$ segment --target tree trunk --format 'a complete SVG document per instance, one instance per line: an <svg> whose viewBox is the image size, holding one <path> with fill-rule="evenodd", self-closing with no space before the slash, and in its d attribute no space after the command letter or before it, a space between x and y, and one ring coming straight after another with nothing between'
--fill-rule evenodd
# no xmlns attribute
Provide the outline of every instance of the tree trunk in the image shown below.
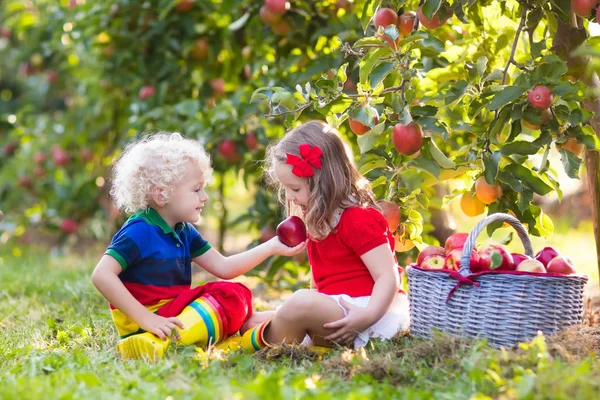
<svg viewBox="0 0 600 400"><path fill-rule="evenodd" d="M600 99L597 94L600 89L600 80L596 74L588 72L589 57L571 57L572 51L582 44L588 36L587 31L582 27L581 19L572 14L571 24L567 24L558 19L557 33L554 38L552 48L554 52L567 62L569 73L579 80L583 81L592 90L594 96L583 102L583 107L594 113L589 123L599 138L600 136ZM597 150L585 150L585 161L588 174L588 180L589 192L592 198L592 210L593 226L596 248L597 267L600 272L600 154Z"/></svg>

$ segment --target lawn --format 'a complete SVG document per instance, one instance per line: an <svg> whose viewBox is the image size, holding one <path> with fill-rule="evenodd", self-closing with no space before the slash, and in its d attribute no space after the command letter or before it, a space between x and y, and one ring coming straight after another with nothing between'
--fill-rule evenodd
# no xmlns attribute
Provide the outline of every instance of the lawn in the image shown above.
<svg viewBox="0 0 600 400"><path fill-rule="evenodd" d="M487 347L483 341L464 341L443 337L428 341L405 337L386 343L376 343L361 351L339 349L323 356L295 347L281 347L253 355L212 351L198 354L193 347L171 349L166 359L153 365L141 361L121 362L113 351L116 340L106 303L89 281L96 257L34 255L24 251L20 258L5 253L0 256L0 399L38 399L42 398L83 399L178 399L187 398L210 399L294 399L301 398L324 399L378 399L382 398L417 399L534 399L597 399L600 392L600 360L598 356L600 332L598 326L579 329L561 337L540 338L514 349L500 350Z"/></svg>

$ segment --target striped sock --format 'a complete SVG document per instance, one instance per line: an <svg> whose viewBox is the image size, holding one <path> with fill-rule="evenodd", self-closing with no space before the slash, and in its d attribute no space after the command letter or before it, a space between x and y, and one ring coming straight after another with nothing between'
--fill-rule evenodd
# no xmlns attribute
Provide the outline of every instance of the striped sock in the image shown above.
<svg viewBox="0 0 600 400"><path fill-rule="evenodd" d="M242 337L240 344L241 347L248 351L258 351L268 346L268 344L264 337L264 333L267 327L270 323L272 319L270 319L262 323L245 332Z"/></svg>

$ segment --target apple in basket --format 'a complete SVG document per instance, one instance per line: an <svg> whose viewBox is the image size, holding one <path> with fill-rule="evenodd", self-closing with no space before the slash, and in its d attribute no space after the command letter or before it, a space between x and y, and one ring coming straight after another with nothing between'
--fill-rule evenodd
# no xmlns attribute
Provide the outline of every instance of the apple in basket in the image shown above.
<svg viewBox="0 0 600 400"><path fill-rule="evenodd" d="M488 270L511 271L515 269L515 265L514 260L511 254L503 245L497 244L493 244L485 247L479 252L480 258L479 264L482 270Z"/></svg>
<svg viewBox="0 0 600 400"><path fill-rule="evenodd" d="M545 247L536 254L534 258L539 261L546 267L547 267L550 261L554 258L561 254L556 249L550 246L546 247Z"/></svg>
<svg viewBox="0 0 600 400"><path fill-rule="evenodd" d="M456 233L448 237L448 238L445 243L445 248L446 254L449 254L453 249L457 249L457 248L461 249L464 247L464 243L465 243L468 236L468 234L466 233Z"/></svg>
<svg viewBox="0 0 600 400"><path fill-rule="evenodd" d="M290 216L279 224L276 229L276 233L280 241L284 244L290 247L293 247L305 241L307 237L306 227L302 219L296 216Z"/></svg>
<svg viewBox="0 0 600 400"><path fill-rule="evenodd" d="M546 268L548 273L554 273L565 274L567 275L576 273L575 267L575 263L573 261L570 257L560 255L553 258L548 264Z"/></svg>
<svg viewBox="0 0 600 400"><path fill-rule="evenodd" d="M446 258L444 255L436 254L431 254L427 256L426 256L419 265L420 267L430 269L443 269L445 268L445 264Z"/></svg>
<svg viewBox="0 0 600 400"><path fill-rule="evenodd" d="M529 258L522 261L517 265L516 270L517 271L526 272L545 273L546 269L542 263L538 260Z"/></svg>
<svg viewBox="0 0 600 400"><path fill-rule="evenodd" d="M513 257L514 265L517 266L523 261L528 259L532 259L528 256L523 254L517 253L511 253L512 257Z"/></svg>
<svg viewBox="0 0 600 400"><path fill-rule="evenodd" d="M445 249L440 246L429 246L424 249L420 251L417 257L417 261L416 261L419 266L422 266L422 263L426 257L433 255L440 255L444 256L445 254Z"/></svg>

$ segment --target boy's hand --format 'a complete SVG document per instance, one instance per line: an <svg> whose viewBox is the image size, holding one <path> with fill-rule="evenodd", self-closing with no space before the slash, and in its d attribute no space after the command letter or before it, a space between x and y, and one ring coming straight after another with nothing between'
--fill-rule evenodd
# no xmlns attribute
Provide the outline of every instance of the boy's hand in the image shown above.
<svg viewBox="0 0 600 400"><path fill-rule="evenodd" d="M149 313L151 314L144 320L140 322L140 327L148 332L150 332L156 335L163 340L169 338L173 333L176 340L180 340L180 336L179 332L176 328L184 329L185 328L183 324L180 320L175 317L170 317L168 318L162 317L153 313Z"/></svg>
<svg viewBox="0 0 600 400"><path fill-rule="evenodd" d="M294 247L289 247L281 242L277 236L276 236L269 240L269 242L272 246L272 250L273 254L285 256L292 256L304 250L307 244L307 240Z"/></svg>
<svg viewBox="0 0 600 400"><path fill-rule="evenodd" d="M333 329L338 328L337 331L325 337L325 339L344 345L350 345L358 335L358 333L362 332L369 328L373 323L366 308L354 305L341 298L340 301L341 305L348 310L348 315L342 319L324 324L323 327L327 329Z"/></svg>

